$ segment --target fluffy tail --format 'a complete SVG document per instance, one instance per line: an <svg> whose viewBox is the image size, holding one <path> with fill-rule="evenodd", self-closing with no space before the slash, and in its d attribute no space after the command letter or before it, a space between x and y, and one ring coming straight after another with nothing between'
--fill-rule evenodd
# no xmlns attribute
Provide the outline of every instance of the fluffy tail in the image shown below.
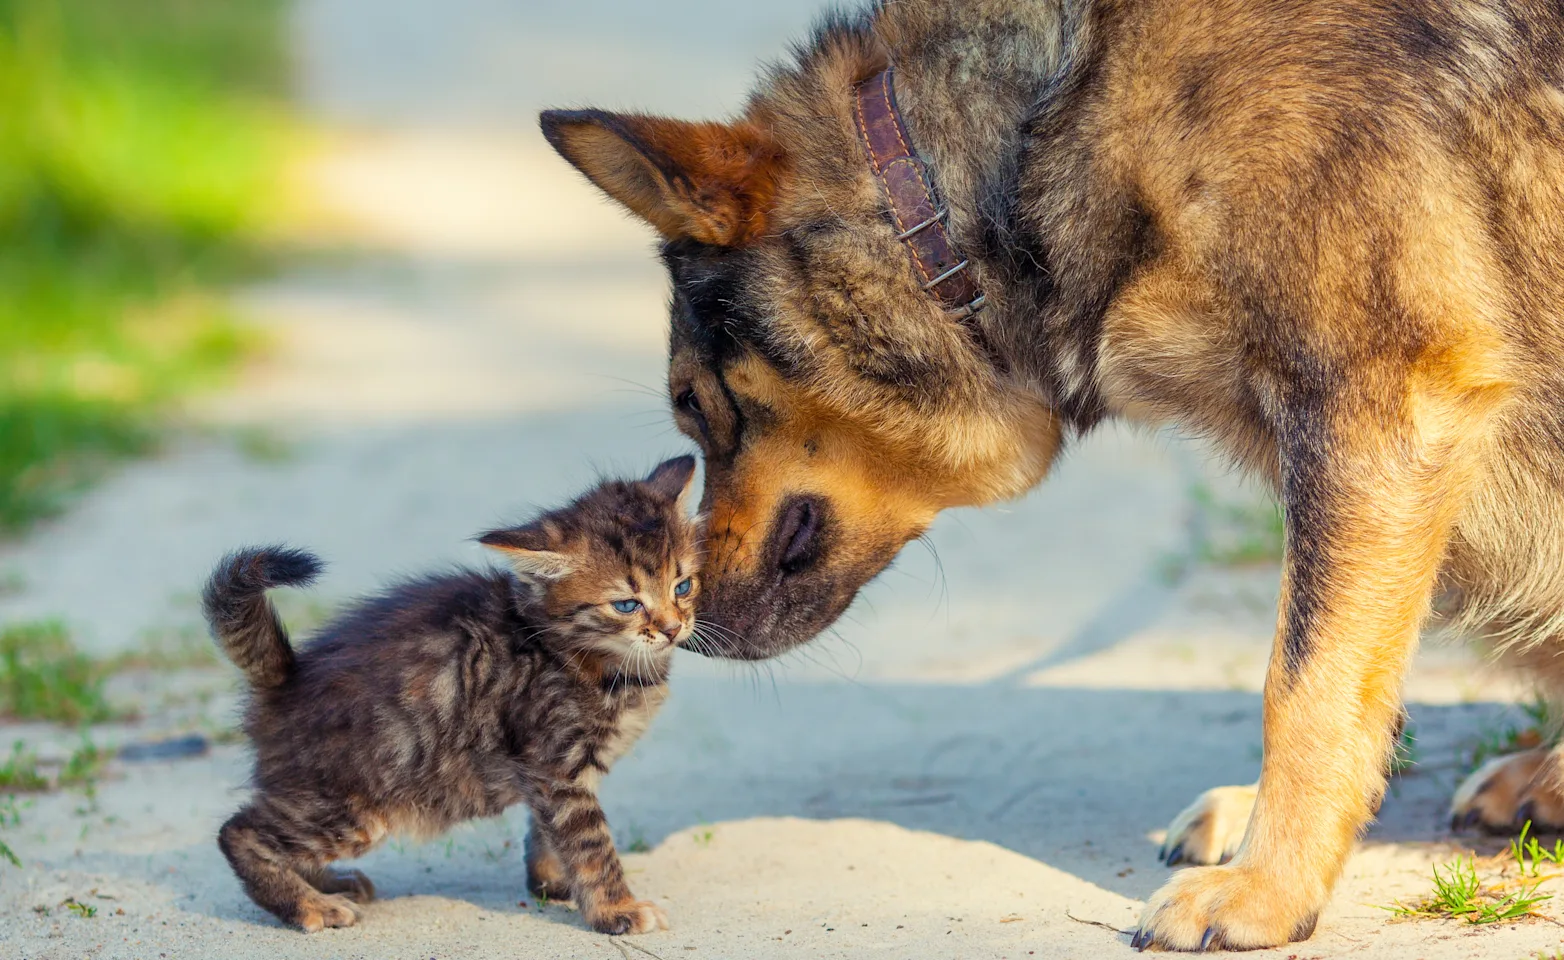
<svg viewBox="0 0 1564 960"><path fill-rule="evenodd" d="M309 552L280 546L241 549L223 557L210 577L203 594L203 608L213 636L228 658L242 670L253 688L271 688L283 684L293 672L296 659L286 630L265 592L278 586L304 586L310 584L323 568L320 560Z"/></svg>

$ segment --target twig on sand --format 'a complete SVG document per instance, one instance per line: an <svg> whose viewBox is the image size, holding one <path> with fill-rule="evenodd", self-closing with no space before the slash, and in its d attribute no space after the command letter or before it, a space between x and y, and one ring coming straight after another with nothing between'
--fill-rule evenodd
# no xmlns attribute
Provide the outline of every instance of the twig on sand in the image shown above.
<svg viewBox="0 0 1564 960"><path fill-rule="evenodd" d="M610 942L614 944L619 951L626 960L634 960L630 953L628 948L633 948L648 957L650 957L654 960L664 960L660 956L645 948L633 942L628 942L618 938L610 938Z"/></svg>
<svg viewBox="0 0 1564 960"><path fill-rule="evenodd" d="M1124 935L1131 935L1135 931L1127 930L1123 930L1109 924L1098 921L1081 918L1075 916L1066 909L1065 912L1066 917L1076 922L1099 927Z"/></svg>

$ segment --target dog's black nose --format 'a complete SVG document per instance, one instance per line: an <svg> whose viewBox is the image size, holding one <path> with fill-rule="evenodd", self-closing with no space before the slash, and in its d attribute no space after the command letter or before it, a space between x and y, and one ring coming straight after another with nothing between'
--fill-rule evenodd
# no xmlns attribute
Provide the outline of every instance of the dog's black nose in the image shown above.
<svg viewBox="0 0 1564 960"><path fill-rule="evenodd" d="M794 497L785 501L779 512L773 535L773 550L781 573L785 575L800 572L815 563L821 554L824 505L813 497Z"/></svg>

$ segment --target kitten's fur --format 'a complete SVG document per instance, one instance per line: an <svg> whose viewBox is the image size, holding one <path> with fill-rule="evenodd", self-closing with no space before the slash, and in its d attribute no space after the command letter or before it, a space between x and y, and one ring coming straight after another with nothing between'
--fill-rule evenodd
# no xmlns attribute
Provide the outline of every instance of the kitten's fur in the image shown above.
<svg viewBox="0 0 1564 960"><path fill-rule="evenodd" d="M434 834L469 818L492 816L519 802L531 807L533 826L527 840L528 886L535 895L574 900L593 929L614 934L645 932L668 926L660 907L633 899L594 791L599 777L629 748L664 700L671 651L692 634L695 583L680 597L674 589L698 570L699 536L684 510L695 462L684 456L664 463L642 482L611 481L525 526L489 532L479 541L506 552L518 574L464 571L403 583L347 612L296 653L264 591L274 586L308 584L321 568L313 555L280 547L238 551L220 562L206 589L203 604L215 638L252 685L245 727L255 746L254 797L220 831L219 844L254 902L305 931L352 924L375 890L363 873L330 869L332 861L361 855L392 833ZM614 610L611 602L634 598L643 606L629 615Z"/></svg>

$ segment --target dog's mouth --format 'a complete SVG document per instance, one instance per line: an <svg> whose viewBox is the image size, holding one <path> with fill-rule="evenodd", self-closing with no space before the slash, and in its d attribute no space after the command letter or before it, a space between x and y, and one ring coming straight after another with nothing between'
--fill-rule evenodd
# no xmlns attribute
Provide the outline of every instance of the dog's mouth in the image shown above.
<svg viewBox="0 0 1564 960"><path fill-rule="evenodd" d="M772 658L807 642L829 627L848 607L859 590L888 564L897 548L881 551L884 560L855 564L833 547L840 541L840 530L830 504L821 498L801 495L784 498L777 510L764 546L751 557L745 569L735 569L718 556L703 576L700 640L691 647L708 656L746 661Z"/></svg>
<svg viewBox="0 0 1564 960"><path fill-rule="evenodd" d="M728 577L706 593L707 608L701 617L700 639L688 647L708 657L741 660L760 660L778 656L813 639L828 627L846 610L860 586L810 582L757 583L754 578Z"/></svg>

